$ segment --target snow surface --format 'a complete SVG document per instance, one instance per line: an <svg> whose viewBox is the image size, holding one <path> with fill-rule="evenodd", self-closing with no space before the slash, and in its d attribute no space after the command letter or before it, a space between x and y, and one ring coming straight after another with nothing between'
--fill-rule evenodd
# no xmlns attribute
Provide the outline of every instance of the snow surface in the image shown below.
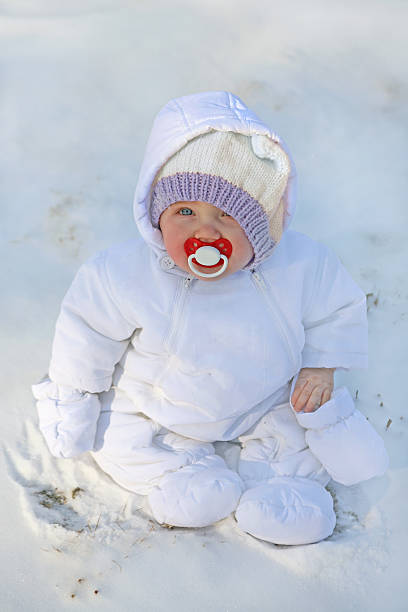
<svg viewBox="0 0 408 612"><path fill-rule="evenodd" d="M2 578L0 605L2 611L106 610L233 611L238 610L327 611L401 611L407 609L406 528L408 414L402 382L407 377L407 175L406 171L407 115L406 44L407 2L395 0L284 0L171 0L4 0L0 2L1 121L1 260L2 377L1 534L0 547ZM231 517L203 530L164 529L148 519L141 499L117 487L86 455L75 461L51 458L38 431L30 385L46 374L54 326L61 300L79 264L96 250L134 235L131 200L153 115L172 97L213 89L230 90L239 96L286 140L296 160L299 177L298 210L294 227L332 246L369 297L370 370L338 374L357 397L358 406L383 436L392 462L387 476L351 487L330 484L339 521L332 538L315 545L288 547L269 545L240 532Z"/></svg>

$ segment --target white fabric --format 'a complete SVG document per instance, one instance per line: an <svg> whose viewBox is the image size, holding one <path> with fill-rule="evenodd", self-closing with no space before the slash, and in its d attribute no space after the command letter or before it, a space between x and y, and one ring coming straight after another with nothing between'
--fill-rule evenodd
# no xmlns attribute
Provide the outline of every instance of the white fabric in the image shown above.
<svg viewBox="0 0 408 612"><path fill-rule="evenodd" d="M58 386L48 378L40 383L32 386L34 396L37 400L37 407L39 418L39 428L43 434L50 451L55 457L68 458L89 450L93 450L98 418L100 413L100 401L97 394L85 393L69 387Z"/></svg>
<svg viewBox="0 0 408 612"><path fill-rule="evenodd" d="M203 442L179 435L164 428L141 413L132 413L132 403L123 392L116 390L102 395L103 402L97 430L94 457L101 467L123 486L139 494L148 494L154 486L160 484L163 475L199 461L204 458L214 454L214 445L207 442ZM289 403L276 406L234 443L239 443L242 447L238 464L233 466L242 478L245 488L256 486L261 482L267 482L277 476L298 476L313 479L324 485L329 481L330 477L316 458L307 447L305 439L305 431L297 422ZM108 410L109 406L115 406L115 410Z"/></svg>
<svg viewBox="0 0 408 612"><path fill-rule="evenodd" d="M382 439L361 412L356 409L351 395L344 386L334 390L330 400L321 406L317 411L309 413L295 413L298 423L307 430L305 436L307 444L314 456L318 458L333 480L347 486L353 485L379 475L384 474L388 467L388 456Z"/></svg>
<svg viewBox="0 0 408 612"><path fill-rule="evenodd" d="M331 495L317 482L303 478L292 478L278 477L268 484L262 484L247 491L243 494L235 514L238 525L241 529L256 537L276 544L293 545L307 544L317 542L332 534L336 521Z"/></svg>
<svg viewBox="0 0 408 612"><path fill-rule="evenodd" d="M245 484L246 488L251 488L261 483L267 483L279 476L298 477L303 477L315 480L324 486L329 482L330 477L320 462L312 453L308 447L305 438L305 431L298 423L289 402L278 406L261 418L259 422L243 435L239 437L242 447L238 469L239 473Z"/></svg>
<svg viewBox="0 0 408 612"><path fill-rule="evenodd" d="M171 473L166 474L159 486L155 487L149 496L149 502L154 518L159 522L177 526L192 527L203 527L211 524L227 516L236 508L244 488L238 475L227 468L222 458L216 455L208 456L193 464Z"/></svg>
<svg viewBox="0 0 408 612"><path fill-rule="evenodd" d="M164 475L201 460L206 457L214 454L213 444L187 438L168 430L141 413L135 413L133 403L119 389L102 395L102 410L98 423L94 448L92 455L101 468L123 487L139 494L148 495L154 487L160 483ZM115 411L107 408L114 405Z"/></svg>
<svg viewBox="0 0 408 612"><path fill-rule="evenodd" d="M64 300L57 324L49 373L55 383L92 392L107 391L113 382L132 401L131 412L142 412L165 427L182 435L207 441L234 439L246 431L275 405L289 400L289 381L303 365L303 349L307 346L309 366L314 351L317 365L346 368L365 365L366 324L364 296L332 253L301 234L288 230L272 256L253 273L242 271L209 284L197 279L185 283L186 275L177 268L162 269L157 258L139 243L132 241L99 254L82 266ZM337 265L337 277L344 280L333 287L327 277L326 292L335 311L331 314L333 331L327 325L327 314L313 304L315 293L323 300L323 290L316 275L323 259ZM317 309L323 321L314 320L311 330L305 328L301 317L306 308L309 313ZM319 324L325 327L326 333L317 337ZM308 345L309 332L314 337L313 349Z"/></svg>

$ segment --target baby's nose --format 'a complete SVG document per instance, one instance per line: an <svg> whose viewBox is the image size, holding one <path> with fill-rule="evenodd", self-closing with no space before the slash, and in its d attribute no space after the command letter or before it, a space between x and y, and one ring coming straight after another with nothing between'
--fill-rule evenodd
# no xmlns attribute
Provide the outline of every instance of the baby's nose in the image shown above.
<svg viewBox="0 0 408 612"><path fill-rule="evenodd" d="M204 242L212 242L218 240L221 236L221 234L214 225L210 224L205 224L207 225L203 225L195 232L194 237L199 239Z"/></svg>

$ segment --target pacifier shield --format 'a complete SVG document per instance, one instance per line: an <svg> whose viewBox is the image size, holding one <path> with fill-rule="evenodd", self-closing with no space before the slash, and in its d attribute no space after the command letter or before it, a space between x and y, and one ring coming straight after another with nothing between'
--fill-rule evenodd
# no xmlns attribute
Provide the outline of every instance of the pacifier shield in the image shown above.
<svg viewBox="0 0 408 612"><path fill-rule="evenodd" d="M225 256L228 260L232 252L232 245L229 240L222 238L210 243L202 241L196 238L190 238L185 241L184 246L185 251L188 257L194 255L193 261L201 266L211 268L221 264L219 263L225 259L221 256Z"/></svg>
<svg viewBox="0 0 408 612"><path fill-rule="evenodd" d="M212 246L207 245L198 248L195 253L195 259L199 264L203 266L210 267L214 265L218 265L220 258L220 253L218 249Z"/></svg>

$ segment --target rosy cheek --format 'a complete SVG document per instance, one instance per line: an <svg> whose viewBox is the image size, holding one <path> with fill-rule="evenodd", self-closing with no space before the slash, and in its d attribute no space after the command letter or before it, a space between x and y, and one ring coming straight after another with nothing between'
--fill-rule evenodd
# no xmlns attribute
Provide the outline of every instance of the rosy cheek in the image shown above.
<svg viewBox="0 0 408 612"><path fill-rule="evenodd" d="M184 241L182 237L177 235L176 236L172 235L172 236L168 238L165 242L166 249L169 254L176 263L184 262L185 258L184 245Z"/></svg>

